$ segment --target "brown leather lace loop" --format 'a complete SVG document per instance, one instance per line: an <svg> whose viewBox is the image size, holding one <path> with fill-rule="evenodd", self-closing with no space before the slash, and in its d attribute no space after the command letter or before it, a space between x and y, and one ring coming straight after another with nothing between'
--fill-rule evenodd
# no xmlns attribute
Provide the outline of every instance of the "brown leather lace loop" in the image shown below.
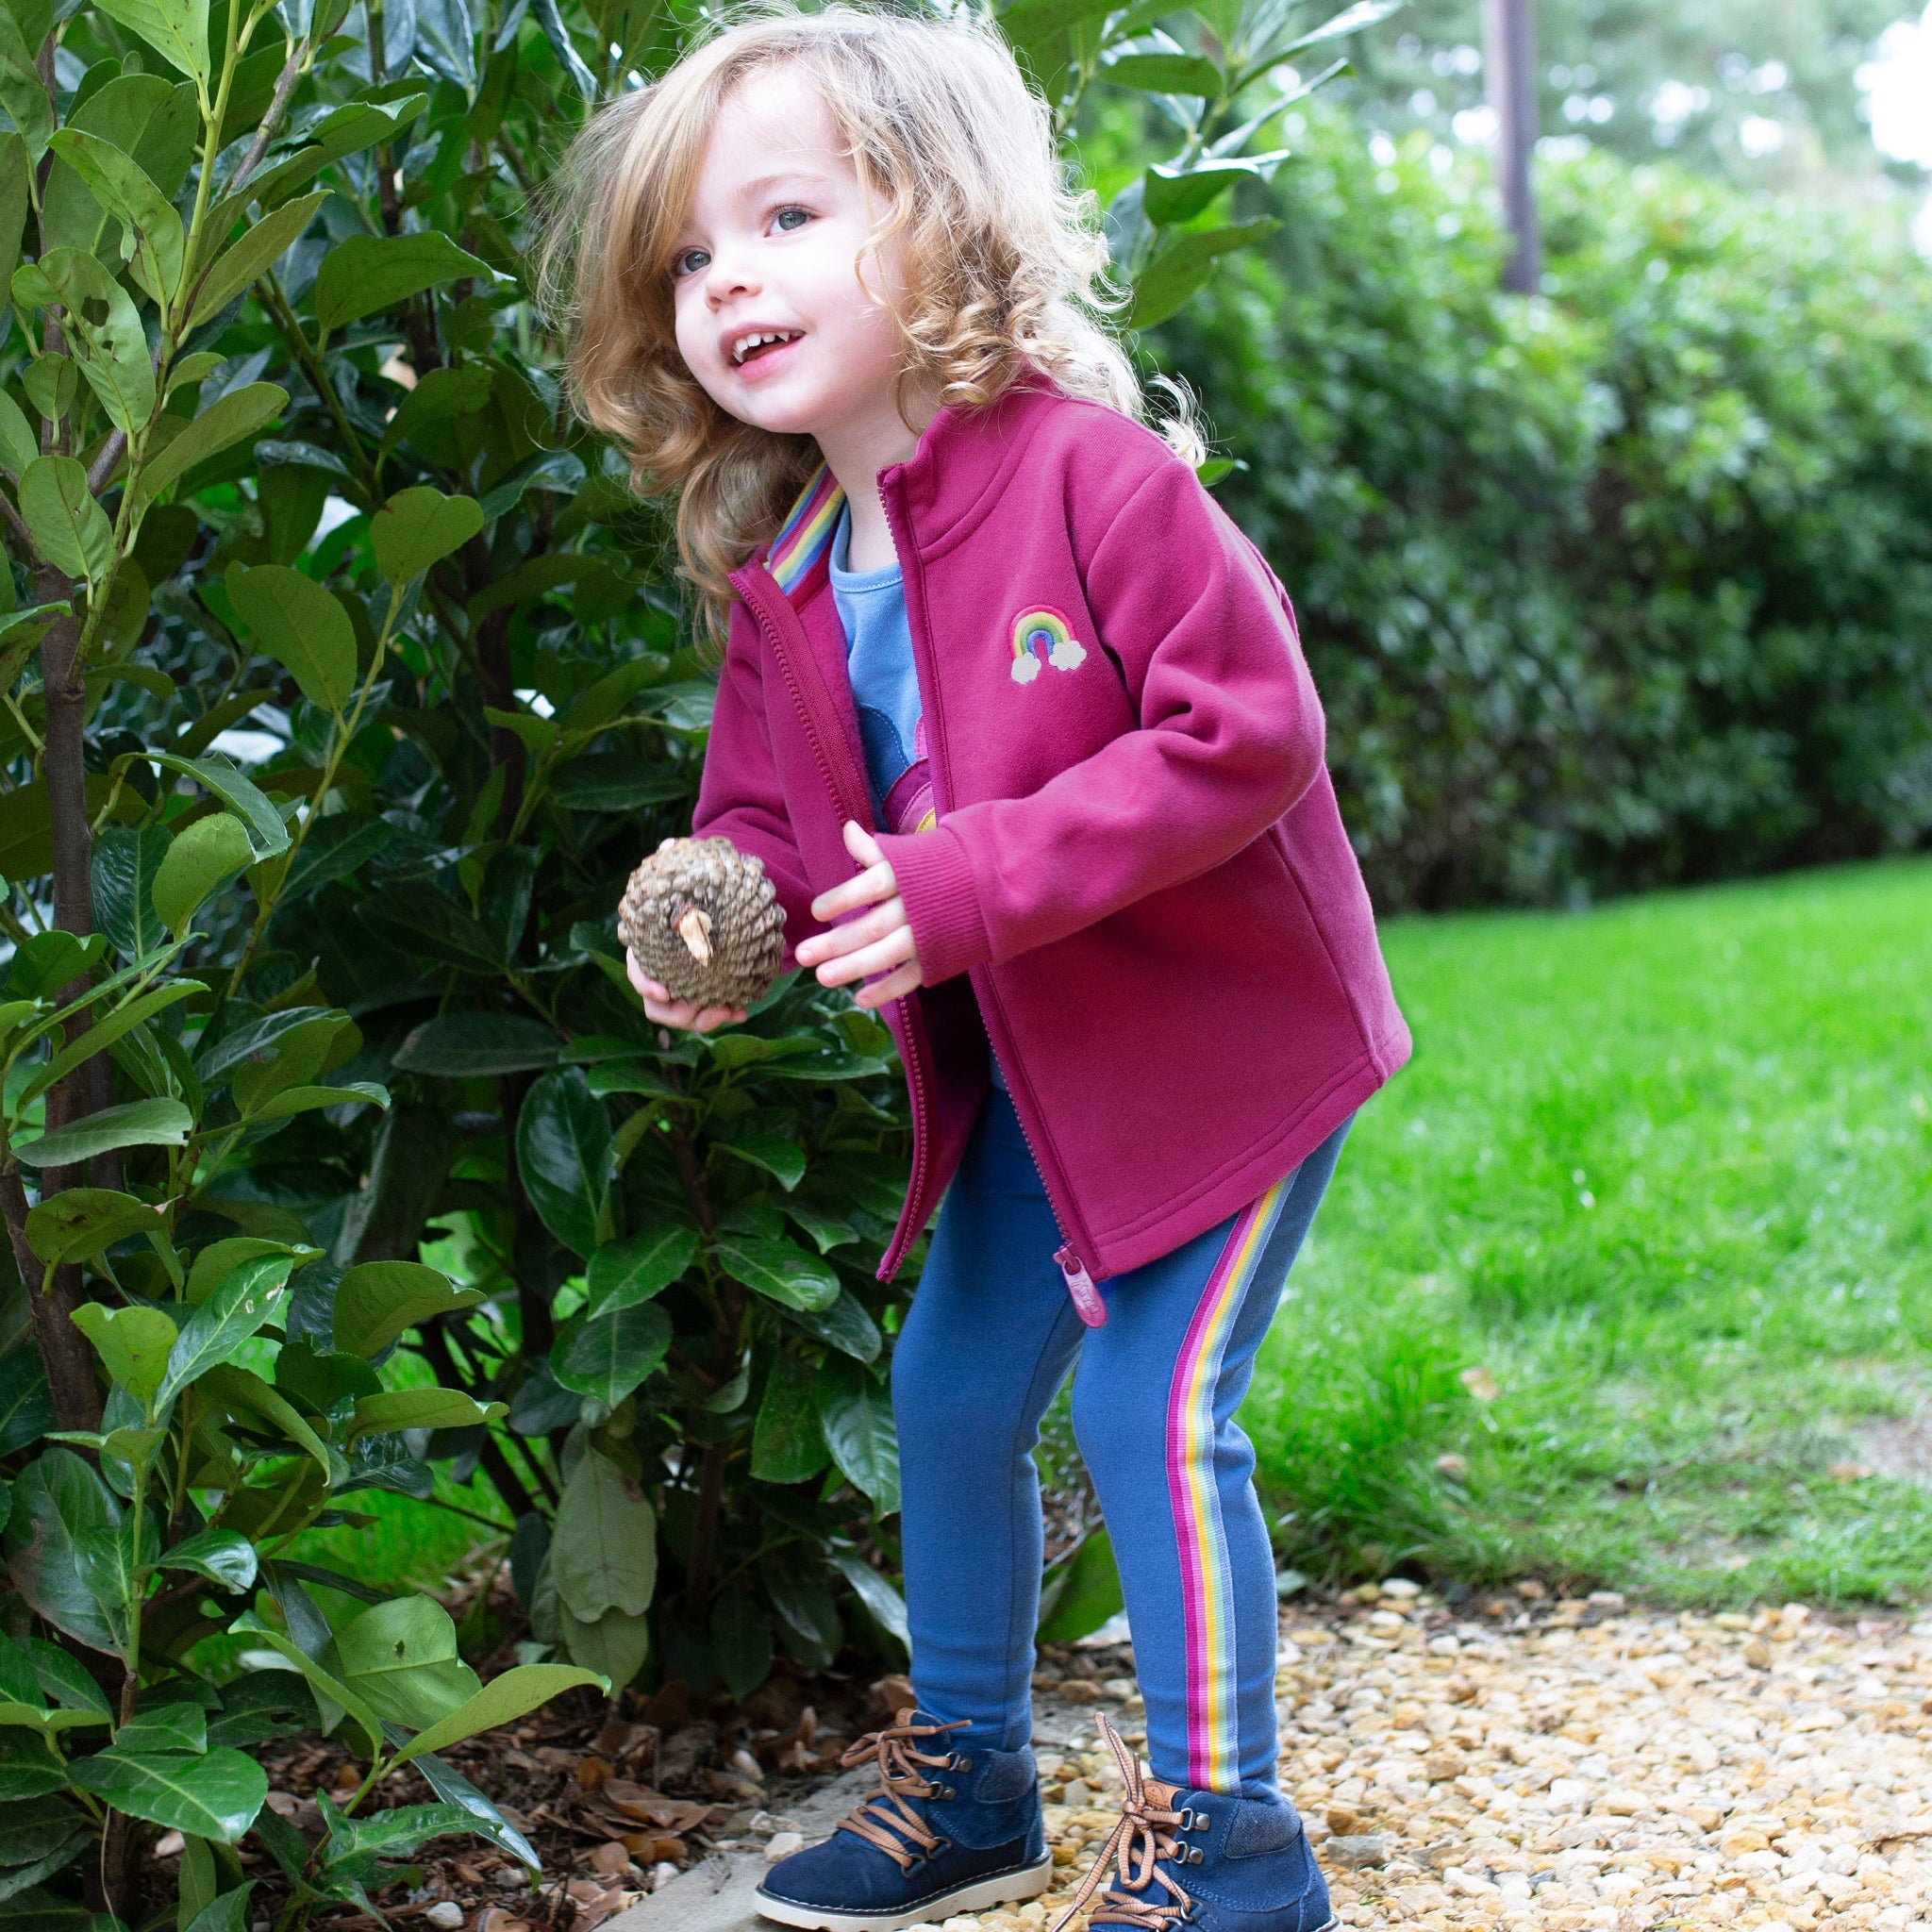
<svg viewBox="0 0 1932 1932"><path fill-rule="evenodd" d="M922 1774L918 1767L949 1768L954 1753L930 1754L913 1748L914 1740L931 1738L958 1727L965 1720L944 1724L915 1724L913 1708L899 1709L894 1724L859 1739L841 1755L841 1766L854 1767L872 1757L877 1761L881 1787L839 1822L836 1829L851 1832L892 1858L904 1872L912 1868L915 1845L920 1856L930 1855L941 1841L907 1800L932 1796L941 1788Z"/></svg>
<svg viewBox="0 0 1932 1932"><path fill-rule="evenodd" d="M1158 1860L1176 1858L1185 1851L1168 1827L1185 1827L1186 1813L1170 1808L1174 1790L1151 1779L1151 1766L1143 1766L1127 1751L1108 1717L1098 1714L1098 1725L1126 1786L1122 1814L1073 1900L1048 1931L1062 1932L1104 1881L1112 1879L1094 1915L1106 1924L1132 1926L1139 1932L1166 1932L1193 1919L1193 1900L1169 1874L1158 1869ZM1146 1895L1157 1883L1168 1896Z"/></svg>

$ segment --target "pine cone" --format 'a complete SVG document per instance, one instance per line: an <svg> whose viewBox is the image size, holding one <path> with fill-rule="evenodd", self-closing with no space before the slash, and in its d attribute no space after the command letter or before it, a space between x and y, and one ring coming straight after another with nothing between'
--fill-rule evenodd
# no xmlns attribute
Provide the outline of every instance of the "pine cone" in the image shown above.
<svg viewBox="0 0 1932 1932"><path fill-rule="evenodd" d="M644 973L665 986L674 999L708 1006L749 1006L763 996L776 976L783 951L784 914L759 859L739 852L726 838L698 839L667 838L632 874L619 911L619 938L634 953Z"/></svg>

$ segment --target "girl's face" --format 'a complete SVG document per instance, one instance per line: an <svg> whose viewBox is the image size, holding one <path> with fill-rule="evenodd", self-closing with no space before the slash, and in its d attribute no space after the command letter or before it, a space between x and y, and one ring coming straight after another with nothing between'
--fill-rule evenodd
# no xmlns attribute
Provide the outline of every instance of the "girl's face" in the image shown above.
<svg viewBox="0 0 1932 1932"><path fill-rule="evenodd" d="M754 74L729 94L709 135L693 200L672 258L677 346L693 375L723 410L774 434L808 434L839 443L898 425L891 394L906 356L906 342L881 295L884 287L899 291L900 251L896 235L862 265L857 260L869 230L855 165L842 154L831 114L815 87L795 70L781 64ZM776 335L788 340L749 348L748 338Z"/></svg>

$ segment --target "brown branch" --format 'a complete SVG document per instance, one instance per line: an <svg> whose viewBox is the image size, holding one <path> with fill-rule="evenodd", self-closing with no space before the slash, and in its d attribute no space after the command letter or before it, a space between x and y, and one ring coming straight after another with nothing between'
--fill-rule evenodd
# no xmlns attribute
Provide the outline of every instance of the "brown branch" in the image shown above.
<svg viewBox="0 0 1932 1932"><path fill-rule="evenodd" d="M91 1347L69 1318L83 1297L68 1293L61 1275L70 1274L77 1286L78 1270L58 1271L49 1293L39 1293L37 1284L42 1265L25 1237L28 1208L19 1170L10 1166L0 1172L0 1215L4 1217L14 1256L27 1288L35 1334L46 1370L57 1421L64 1430L92 1431L98 1428L101 1409Z"/></svg>
<svg viewBox="0 0 1932 1932"><path fill-rule="evenodd" d="M290 56L278 78L266 113L247 152L225 187L224 194L234 194L259 163L272 141L288 100L303 72L305 41L295 42Z"/></svg>
<svg viewBox="0 0 1932 1932"><path fill-rule="evenodd" d="M3 495L0 495L0 513L31 557L33 552L33 539L30 531L14 505Z"/></svg>
<svg viewBox="0 0 1932 1932"><path fill-rule="evenodd" d="M126 448L127 439L125 431L117 427L111 432L88 474L88 485L91 495L99 496L108 485Z"/></svg>

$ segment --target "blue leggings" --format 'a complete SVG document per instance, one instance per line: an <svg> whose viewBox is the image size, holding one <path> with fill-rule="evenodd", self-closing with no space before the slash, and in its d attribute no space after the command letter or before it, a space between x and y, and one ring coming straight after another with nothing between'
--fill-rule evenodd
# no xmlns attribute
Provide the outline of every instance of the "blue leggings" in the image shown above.
<svg viewBox="0 0 1932 1932"><path fill-rule="evenodd" d="M1034 1449L1040 1421L1077 1357L1072 1421L1119 1560L1156 1777L1182 1788L1258 1797L1275 1790L1276 1602L1271 1547L1253 1483L1253 1447L1234 1419L1288 1273L1330 1178L1346 1124L1246 1210L1155 1261L1104 1283L1107 1324L1090 1331L1078 1321L1053 1257L1060 1239L1009 1098L991 1092L938 1219L927 1261L892 1360L891 1383L901 1457L903 1553L915 1687L922 1709L969 1724L962 1741L1010 1750L1027 1741L1043 1535Z"/></svg>

